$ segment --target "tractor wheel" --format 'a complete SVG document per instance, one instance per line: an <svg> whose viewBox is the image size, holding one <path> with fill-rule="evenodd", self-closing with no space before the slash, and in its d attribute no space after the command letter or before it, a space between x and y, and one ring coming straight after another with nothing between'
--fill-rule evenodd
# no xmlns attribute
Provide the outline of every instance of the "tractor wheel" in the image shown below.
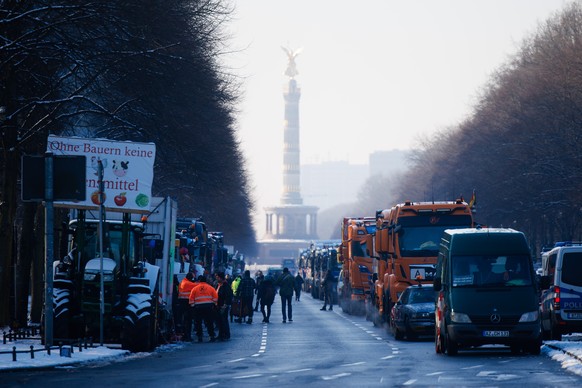
<svg viewBox="0 0 582 388"><path fill-rule="evenodd" d="M152 297L148 294L130 294L128 297L124 317L122 337L122 348L135 352L141 352L153 349L152 338L151 333L154 322L152 311Z"/></svg>
<svg viewBox="0 0 582 388"><path fill-rule="evenodd" d="M53 339L66 339L70 338L70 331L71 309L72 302L71 297L71 292L69 288L58 288L56 286L53 290ZM61 284L57 284L59 287Z"/></svg>

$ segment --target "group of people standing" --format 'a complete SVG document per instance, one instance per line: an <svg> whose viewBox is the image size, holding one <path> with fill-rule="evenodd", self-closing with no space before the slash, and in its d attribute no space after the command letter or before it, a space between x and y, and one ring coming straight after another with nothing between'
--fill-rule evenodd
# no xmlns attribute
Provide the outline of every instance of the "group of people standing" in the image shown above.
<svg viewBox="0 0 582 388"><path fill-rule="evenodd" d="M178 322L183 329L183 335L182 340L191 342L192 324L194 322L196 335L199 342L203 342L203 333L202 322L206 328L211 342L218 340L223 341L230 339L230 328L228 319L230 306L232 305L233 297L231 286L223 272L217 272L211 285L209 279L202 274L195 279L195 274L189 271L179 285L178 290L179 314L177 318ZM218 336L216 336L215 329L218 329Z"/></svg>
<svg viewBox="0 0 582 388"><path fill-rule="evenodd" d="M261 270L257 271L255 279L251 278L250 271L245 270L242 276L238 275L232 282L224 273L218 271L213 280L202 275L195 278L195 273L189 272L179 285L178 290L178 301L181 314L178 321L183 328L183 340L191 341L192 326L194 322L194 329L198 342L203 342L203 322L211 342L228 340L230 336L229 318L232 323L237 316L236 323L253 324L253 312L261 311L263 318L262 323L270 323L271 311L277 292L280 296L282 308L282 323L293 322L292 298L295 293L295 301L300 301L301 289L304 281L300 274L293 276L288 268L284 268L280 277L276 280L270 275L264 276Z"/></svg>
<svg viewBox="0 0 582 388"><path fill-rule="evenodd" d="M271 275L264 276L260 270L256 272L256 279L250 278L250 272L246 271L238 286L235 295L240 295L241 299L240 313L237 322L241 323L246 318L246 323L252 323L253 312L258 312L260 305L260 310L263 316L263 323L270 323L271 312L271 308L278 290L281 299L283 324L284 323L293 321L292 310L292 299L295 289L296 280L290 272L288 268L284 268L281 276L276 280ZM253 309L253 301L255 295L256 297L256 303ZM235 314L239 311L232 311ZM251 292L251 287L255 292Z"/></svg>

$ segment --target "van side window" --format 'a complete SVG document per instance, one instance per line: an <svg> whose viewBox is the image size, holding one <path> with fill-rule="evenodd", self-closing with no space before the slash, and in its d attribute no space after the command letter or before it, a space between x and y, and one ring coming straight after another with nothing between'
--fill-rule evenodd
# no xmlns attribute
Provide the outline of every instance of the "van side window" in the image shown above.
<svg viewBox="0 0 582 388"><path fill-rule="evenodd" d="M582 286L582 252L565 252L563 255L562 260L561 279L563 283L576 286Z"/></svg>

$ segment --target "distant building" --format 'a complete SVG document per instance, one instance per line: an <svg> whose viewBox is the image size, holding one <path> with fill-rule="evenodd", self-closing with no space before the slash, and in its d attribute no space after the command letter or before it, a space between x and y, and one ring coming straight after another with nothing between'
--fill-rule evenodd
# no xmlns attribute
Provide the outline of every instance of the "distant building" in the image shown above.
<svg viewBox="0 0 582 388"><path fill-rule="evenodd" d="M368 165L362 164L351 164L346 161L332 161L319 164L312 164L302 165L301 185L306 204L317 206L322 210L341 204L356 202L358 194L369 176L369 169Z"/></svg>
<svg viewBox="0 0 582 388"><path fill-rule="evenodd" d="M392 149L394 150L382 151L376 151L369 155L369 172L370 176L379 175L389 176L390 175L401 172L407 169L408 159L412 151L406 150Z"/></svg>

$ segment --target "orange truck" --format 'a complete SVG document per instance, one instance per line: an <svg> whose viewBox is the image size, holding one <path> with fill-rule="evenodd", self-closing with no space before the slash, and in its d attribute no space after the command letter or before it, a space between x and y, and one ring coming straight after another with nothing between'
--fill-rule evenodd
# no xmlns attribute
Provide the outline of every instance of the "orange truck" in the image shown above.
<svg viewBox="0 0 582 388"><path fill-rule="evenodd" d="M374 217L349 218L345 217L342 223L342 240L339 251L338 262L342 265L339 277L338 286L338 303L345 313L357 315L363 315L366 310L365 303L369 296L372 286L373 260L373 247L376 224Z"/></svg>
<svg viewBox="0 0 582 388"><path fill-rule="evenodd" d="M377 275L374 288L371 292L369 301L373 311L371 318L375 324L389 322L391 309L402 292L410 285L421 283L432 283L434 277L441 235L445 229L451 229L473 227L472 207L461 199L453 201L431 202L417 202L407 201L376 213L376 230L374 242L374 248L376 255L374 269Z"/></svg>

